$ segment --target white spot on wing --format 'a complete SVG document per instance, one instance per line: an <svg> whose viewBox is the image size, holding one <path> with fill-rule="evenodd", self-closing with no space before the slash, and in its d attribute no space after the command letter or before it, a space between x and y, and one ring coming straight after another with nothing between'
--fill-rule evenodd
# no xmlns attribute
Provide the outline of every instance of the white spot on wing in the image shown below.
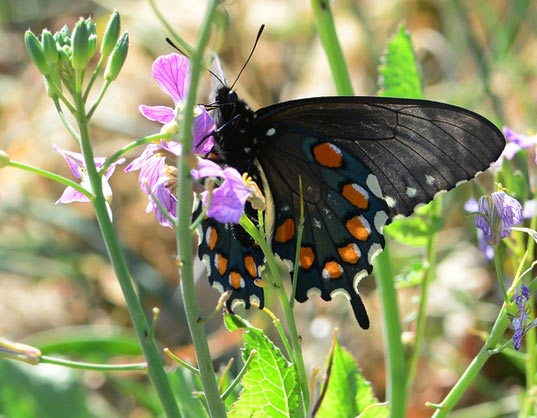
<svg viewBox="0 0 537 418"><path fill-rule="evenodd" d="M358 287L358 286L360 282L363 278L368 276L368 275L367 271L363 269L356 274L353 279L353 287L356 293L359 294Z"/></svg>
<svg viewBox="0 0 537 418"><path fill-rule="evenodd" d="M349 300L351 299L349 294L346 289L339 288L334 290L330 293L330 297L333 298L339 295L343 295L344 296Z"/></svg>
<svg viewBox="0 0 537 418"><path fill-rule="evenodd" d="M224 289L222 285L219 281L215 280L214 282L213 280L212 287L213 287L219 291L221 293L225 292L224 291Z"/></svg>
<svg viewBox="0 0 537 418"><path fill-rule="evenodd" d="M260 305L260 300L257 296L252 294L251 296L250 294L249 300L251 304L255 304Z"/></svg>
<svg viewBox="0 0 537 418"><path fill-rule="evenodd" d="M374 195L379 198L383 198L383 195L379 185L378 180L376 176L372 174L369 174L366 180L366 182L367 186Z"/></svg>
<svg viewBox="0 0 537 418"><path fill-rule="evenodd" d="M407 192L407 196L411 198L416 196L417 192L416 188L411 187L407 187L406 194Z"/></svg>
<svg viewBox="0 0 537 418"><path fill-rule="evenodd" d="M427 175L425 176L426 182L428 185L433 185L435 183L435 179L434 177L430 175Z"/></svg>
<svg viewBox="0 0 537 418"><path fill-rule="evenodd" d="M395 199L390 196L386 196L385 199L386 202L389 207L391 208L395 207L396 203Z"/></svg>
<svg viewBox="0 0 537 418"><path fill-rule="evenodd" d="M269 128L266 133L266 136L271 136L275 134L276 132L275 128Z"/></svg>
<svg viewBox="0 0 537 418"><path fill-rule="evenodd" d="M321 223L317 218L313 218L313 222L314 226L318 229L321 229Z"/></svg>
<svg viewBox="0 0 537 418"><path fill-rule="evenodd" d="M237 310L235 309L239 306L245 306L245 301L241 299L234 299L231 304L232 310Z"/></svg>
<svg viewBox="0 0 537 418"><path fill-rule="evenodd" d="M372 244L369 250L368 255L368 261L372 266L374 258L382 251L382 248L380 244L376 243L374 244Z"/></svg>
<svg viewBox="0 0 537 418"><path fill-rule="evenodd" d="M307 293L307 297L310 298L310 297L315 295L317 296L321 296L322 293L320 289L315 287L311 287L313 288L308 289Z"/></svg>
<svg viewBox="0 0 537 418"><path fill-rule="evenodd" d="M206 245L210 247L210 238L213 227L209 226L207 229L205 236Z"/></svg>
<svg viewBox="0 0 537 418"><path fill-rule="evenodd" d="M201 260L205 265L207 269L207 273L210 278L211 274L211 269L210 258L208 254L204 254L201 259Z"/></svg>
<svg viewBox="0 0 537 418"><path fill-rule="evenodd" d="M375 215L374 219L375 229L381 234L382 234L384 225L385 225L388 218L388 216L384 211L380 210Z"/></svg>

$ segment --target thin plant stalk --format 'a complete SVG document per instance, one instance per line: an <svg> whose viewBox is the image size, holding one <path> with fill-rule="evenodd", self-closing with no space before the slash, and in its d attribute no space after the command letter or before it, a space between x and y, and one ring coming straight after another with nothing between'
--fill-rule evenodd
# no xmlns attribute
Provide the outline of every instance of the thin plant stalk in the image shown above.
<svg viewBox="0 0 537 418"><path fill-rule="evenodd" d="M124 296L135 330L148 365L148 374L162 404L164 411L168 417L181 417L180 413L163 366L160 354L154 342L148 338L150 327L139 299L135 291L127 265L107 209L107 204L104 197L102 187L102 180L95 166L93 152L91 145L85 106L82 94L82 75L77 71L77 87L74 95L76 107L76 116L79 129L82 149L90 182L95 196L92 201L103 237L110 259Z"/></svg>
<svg viewBox="0 0 537 418"><path fill-rule="evenodd" d="M181 289L187 320L194 346L201 380L210 415L214 418L225 417L226 413L225 406L220 396L203 322L199 321L201 315L194 284L193 269L193 245L190 227L192 212L192 180L190 172L191 168L188 163L192 156L192 132L194 117L194 109L200 77L204 52L209 40L212 26L219 0L210 0L200 30L200 34L191 61L191 78L184 110L180 133L183 151L181 156L178 160L178 189L178 226L176 230L176 238L179 258L180 262L179 266L181 282Z"/></svg>
<svg viewBox="0 0 537 418"><path fill-rule="evenodd" d="M102 364L82 362L74 361L58 358L47 356L40 356L40 363L47 363L76 369L106 372L129 371L144 371L148 368L146 362L138 363L116 364Z"/></svg>

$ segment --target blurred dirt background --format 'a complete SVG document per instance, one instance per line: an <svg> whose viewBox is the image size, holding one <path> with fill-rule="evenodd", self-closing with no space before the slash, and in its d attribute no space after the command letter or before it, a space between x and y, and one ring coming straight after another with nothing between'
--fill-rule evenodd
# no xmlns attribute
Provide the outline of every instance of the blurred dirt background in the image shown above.
<svg viewBox="0 0 537 418"><path fill-rule="evenodd" d="M523 133L535 127L536 103L537 3L529 1L339 0L331 2L337 28L357 95L374 95L378 92L377 69L384 47L402 22L410 32L422 68L426 98L456 104L481 113L500 126L506 124ZM63 188L47 180L10 168L0 169L0 336L30 342L46 337L51 341L75 330L107 332L130 327L130 321L89 205L54 206ZM94 118L91 131L97 155L109 155L129 141L158 131L160 125L146 121L137 110L138 104L172 104L151 78L151 63L158 55L172 52L164 38L168 35L155 17L147 1L0 0L0 145L13 159L71 176L63 160L52 148L52 142L75 151L75 143L63 127L46 93L39 72L30 65L22 37L28 27L38 34L46 27L54 32L66 24L72 27L80 16L92 16L101 35L112 9L120 11L123 29L130 32L130 52L119 78L110 88ZM475 245L473 222L466 218L462 205L472 191L468 184L445 197L446 226L440 236L438 277L431 287L425 345L411 396L410 417L424 417L433 414L424 402L440 402L482 344L478 330L489 329L502 301L492 271ZM328 65L315 29L309 2L298 0L234 0L225 2L229 23L218 50L228 76L232 81L246 59L261 23L267 26L252 60L237 85L237 90L254 108L293 98L335 94ZM193 356L178 287L176 270L170 259L175 252L173 231L159 226L151 214L145 214L146 198L138 187L136 175L126 175L120 168L112 178L114 217L148 313L154 305L162 309L157 338L186 358ZM341 344L351 350L381 400L385 390L381 316L374 280L368 277L361 285L372 323L369 331L360 330L344 298L326 304L318 298L295 307L308 369L323 366L334 327L338 327ZM465 407L481 404L492 406L493 416L504 416L516 410L516 396L524 382L522 372L502 356L493 358L460 403L460 416L482 416ZM192 42L205 8L205 2L157 0L158 7L179 34ZM112 397L107 378L84 379L88 391L105 396L121 416L139 417L151 415L143 403L126 393ZM216 367L239 355L240 339L224 330L219 316L208 324ZM417 289L405 289L399 292L405 335L411 340L417 306ZM210 313L220 294L208 286L201 266L197 266L199 295L204 313ZM396 271L423 255L423 250L394 244L392 250ZM254 323L265 327L278 340L266 317L253 311L246 313ZM205 77L203 92L209 94L210 76ZM490 188L490 177L483 176L480 182Z"/></svg>

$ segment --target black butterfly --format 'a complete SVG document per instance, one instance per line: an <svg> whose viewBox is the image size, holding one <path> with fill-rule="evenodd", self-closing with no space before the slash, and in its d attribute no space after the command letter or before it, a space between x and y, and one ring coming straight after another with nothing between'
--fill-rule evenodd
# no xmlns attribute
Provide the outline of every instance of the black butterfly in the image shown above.
<svg viewBox="0 0 537 418"><path fill-rule="evenodd" d="M215 117L216 124L214 153L220 162L250 174L263 189L269 204L266 213L273 250L293 269L296 245L296 230L299 219L299 175L302 181L305 210L305 224L301 248L296 300L303 303L314 292L329 301L337 292L344 292L349 298L356 318L362 328L369 328L369 320L358 291L359 280L372 273L372 260L384 247L383 227L398 215L409 216L417 205L431 201L438 192L448 190L486 169L500 156L505 144L504 136L491 122L477 114L462 108L432 101L375 97L321 97L278 103L253 112L230 87L221 87L217 90ZM221 290L233 290L227 306L230 310L234 301L242 300L249 309L251 299L263 306L263 289L254 283L264 259L262 252L238 225L220 224L209 218L203 222L198 256L206 261L210 283Z"/></svg>

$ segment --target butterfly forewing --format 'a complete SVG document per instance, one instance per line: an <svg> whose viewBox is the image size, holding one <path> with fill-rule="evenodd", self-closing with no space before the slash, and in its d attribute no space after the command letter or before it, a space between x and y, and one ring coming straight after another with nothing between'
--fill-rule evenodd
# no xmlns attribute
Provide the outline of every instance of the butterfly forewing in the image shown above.
<svg viewBox="0 0 537 418"><path fill-rule="evenodd" d="M280 131L315 134L328 138L332 143L345 148L368 167L377 178L384 197L390 209L389 216L410 215L418 204L430 202L437 192L451 189L459 182L473 178L477 173L486 169L499 157L505 144L504 136L493 124L481 116L462 108L441 103L421 100L371 97L327 97L299 100L273 105L257 111L257 120L268 129L273 128L276 132Z"/></svg>

